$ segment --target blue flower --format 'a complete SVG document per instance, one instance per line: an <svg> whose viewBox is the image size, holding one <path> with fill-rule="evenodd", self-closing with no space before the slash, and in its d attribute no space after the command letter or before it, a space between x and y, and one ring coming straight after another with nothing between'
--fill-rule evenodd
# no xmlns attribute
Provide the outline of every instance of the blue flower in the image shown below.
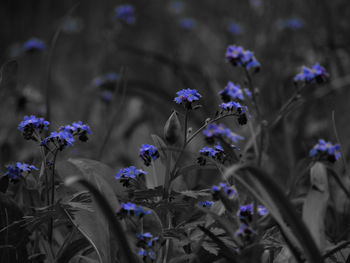
<svg viewBox="0 0 350 263"><path fill-rule="evenodd" d="M112 100L112 96L113 94L109 91L104 91L102 95L102 99L106 102L110 102Z"/></svg>
<svg viewBox="0 0 350 263"><path fill-rule="evenodd" d="M140 169L136 169L136 167L135 166L131 166L129 167L120 169L119 173L116 173L116 179L119 179L123 186L128 187L130 184L130 180L135 178L135 176L138 176L147 174L146 172Z"/></svg>
<svg viewBox="0 0 350 263"><path fill-rule="evenodd" d="M241 46L230 45L227 49L225 56L227 61L229 61L233 66L237 66L246 68L248 71L251 67L252 68L256 70L259 70L260 66L260 64L256 59L254 56L254 53L248 50L244 50Z"/></svg>
<svg viewBox="0 0 350 263"><path fill-rule="evenodd" d="M311 69L305 66L302 66L302 72L298 74L294 77L294 82L314 83L322 83L327 81L329 77L329 75L322 66L321 67L319 63L314 64Z"/></svg>
<svg viewBox="0 0 350 263"><path fill-rule="evenodd" d="M51 142L61 151L65 148L73 145L74 141L74 139L71 133L64 130L57 132L56 131L52 132L51 133L48 137L42 140L41 144L42 146L46 145L50 142Z"/></svg>
<svg viewBox="0 0 350 263"><path fill-rule="evenodd" d="M35 170L39 170L33 165L31 165L24 163L17 162L15 165L11 165L7 166L7 170L4 175L10 177L11 181L16 181L18 180L20 176L24 176L31 172Z"/></svg>
<svg viewBox="0 0 350 263"><path fill-rule="evenodd" d="M229 198L233 198L237 193L235 189L226 185L225 183L220 183L218 186L214 185L213 187L212 185L212 189L213 199L215 200L219 200L220 198L220 193L222 192Z"/></svg>
<svg viewBox="0 0 350 263"><path fill-rule="evenodd" d="M194 101L198 101L202 96L195 90L197 89L184 89L182 90L181 90L176 93L178 96L174 98L174 101L178 104L180 104L185 103L185 107L188 109L190 109L192 108L192 104Z"/></svg>
<svg viewBox="0 0 350 263"><path fill-rule="evenodd" d="M131 5L122 5L115 8L115 17L120 20L128 24L134 24L136 19L135 20L134 9Z"/></svg>
<svg viewBox="0 0 350 263"><path fill-rule="evenodd" d="M30 116L25 116L23 121L19 124L18 129L22 131L23 133L24 138L27 140L32 140L30 139L37 140L37 138L33 135L35 131L36 132L40 133L44 130L47 130L50 123L42 118L37 118L36 116L32 115Z"/></svg>
<svg viewBox="0 0 350 263"><path fill-rule="evenodd" d="M28 40L23 44L22 49L27 52L41 51L45 49L45 45L43 41L39 39L35 38L32 38Z"/></svg>
<svg viewBox="0 0 350 263"><path fill-rule="evenodd" d="M170 11L175 14L179 14L180 13L184 10L184 6L183 2L179 1L174 1L170 2Z"/></svg>
<svg viewBox="0 0 350 263"><path fill-rule="evenodd" d="M328 161L333 162L334 162L339 159L341 155L340 150L340 145L338 144L333 145L331 142L326 142L325 140L321 139L320 139L318 143L310 150L310 156L314 158L317 158L322 159L324 156Z"/></svg>
<svg viewBox="0 0 350 263"><path fill-rule="evenodd" d="M249 223L252 221L253 209L253 204L252 203L245 205L241 205L237 215L243 222ZM262 205L258 205L257 209L258 215L262 216L267 214L268 213L267 209L263 206Z"/></svg>
<svg viewBox="0 0 350 263"><path fill-rule="evenodd" d="M250 227L244 223L242 223L239 229L235 234L235 236L239 236L240 237L246 241L250 241L251 240L251 236L256 234L256 232Z"/></svg>
<svg viewBox="0 0 350 263"><path fill-rule="evenodd" d="M207 156L211 157L215 160L217 160L222 163L224 163L226 159L226 156L225 156L223 147L219 144L221 143L219 141L218 143L214 148L210 147L204 147L199 151L201 155ZM204 165L206 164L206 158L204 158L201 156L197 159L198 164L203 166Z"/></svg>
<svg viewBox="0 0 350 263"><path fill-rule="evenodd" d="M251 93L248 89L241 89L240 85L235 85L233 82L229 81L225 88L219 92L219 94L224 102L228 102L235 99L238 99L242 101L246 98L244 97L247 96L249 98L251 98L252 94ZM243 92L244 90L244 94Z"/></svg>
<svg viewBox="0 0 350 263"><path fill-rule="evenodd" d="M238 140L242 140L245 138L241 136L234 133L228 128L225 125L221 124L217 125L216 123L212 123L208 125L207 126L205 130L203 130L203 134L204 134L208 143L213 143L214 139L217 138L226 138L230 141L237 144Z"/></svg>
<svg viewBox="0 0 350 263"><path fill-rule="evenodd" d="M142 206L138 206L135 204L129 202L127 203L121 203L121 205L120 209L118 213L119 216L122 217L126 215L135 216L143 217L143 216L151 213L151 211L149 210L144 210Z"/></svg>
<svg viewBox="0 0 350 263"><path fill-rule="evenodd" d="M212 206L214 202L212 201L204 200L206 201L203 201L199 202L199 205L203 207L211 207Z"/></svg>
<svg viewBox="0 0 350 263"><path fill-rule="evenodd" d="M61 131L65 131L63 132L69 133L73 136L78 136L79 140L86 142L88 139L87 134L92 134L90 127L88 125L84 124L80 121L76 122L73 122L72 125L61 126L59 129Z"/></svg>
<svg viewBox="0 0 350 263"><path fill-rule="evenodd" d="M193 29L195 26L195 20L192 18L184 18L180 20L180 24L182 28L186 29L190 30L188 29Z"/></svg>
<svg viewBox="0 0 350 263"><path fill-rule="evenodd" d="M157 160L155 159L159 158L159 153L154 145L143 144L139 150L139 155L142 160L143 160L145 165L148 166L150 165L152 160Z"/></svg>
<svg viewBox="0 0 350 263"><path fill-rule="evenodd" d="M242 29L241 25L236 23L230 22L227 27L228 32L229 32L233 35L237 35L241 34L243 30Z"/></svg>
<svg viewBox="0 0 350 263"><path fill-rule="evenodd" d="M292 19L288 19L285 24L287 28L293 29L296 30L294 29L299 29L303 27L303 22L298 18L290 18Z"/></svg>

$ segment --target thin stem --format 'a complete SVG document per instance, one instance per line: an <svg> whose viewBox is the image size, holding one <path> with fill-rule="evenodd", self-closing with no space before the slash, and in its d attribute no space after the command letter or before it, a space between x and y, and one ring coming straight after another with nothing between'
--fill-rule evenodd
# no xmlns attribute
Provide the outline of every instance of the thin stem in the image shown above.
<svg viewBox="0 0 350 263"><path fill-rule="evenodd" d="M184 128L184 139L183 146L184 148L187 142L187 133L188 119L189 111L187 108L185 113Z"/></svg>
<svg viewBox="0 0 350 263"><path fill-rule="evenodd" d="M52 168L51 185L51 208L55 207L54 206L55 192L55 164L58 151L58 149L56 149L53 156ZM52 245L53 227L53 223L54 221L52 217L51 217L50 221L49 230L49 244Z"/></svg>
<svg viewBox="0 0 350 263"><path fill-rule="evenodd" d="M332 120L333 128L337 143L340 145L341 145L337 130L335 120L335 112L333 109L332 114ZM345 159L345 157L341 147L340 149L341 157L343 165L343 173L345 173L347 169Z"/></svg>

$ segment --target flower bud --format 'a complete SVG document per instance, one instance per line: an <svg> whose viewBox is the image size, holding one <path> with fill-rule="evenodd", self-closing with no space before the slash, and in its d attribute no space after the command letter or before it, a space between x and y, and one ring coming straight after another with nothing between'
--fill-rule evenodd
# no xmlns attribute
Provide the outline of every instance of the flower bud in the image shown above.
<svg viewBox="0 0 350 263"><path fill-rule="evenodd" d="M180 139L181 135L181 125L177 115L177 113L178 112L174 111L169 118L166 123L164 127L164 137L168 144L172 145L174 144Z"/></svg>

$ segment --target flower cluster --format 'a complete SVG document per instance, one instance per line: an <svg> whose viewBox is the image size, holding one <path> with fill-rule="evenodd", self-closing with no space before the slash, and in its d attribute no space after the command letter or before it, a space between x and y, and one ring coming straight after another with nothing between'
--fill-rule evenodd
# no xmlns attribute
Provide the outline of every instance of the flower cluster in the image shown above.
<svg viewBox="0 0 350 263"><path fill-rule="evenodd" d="M149 232L145 233L137 233L136 235L138 240L136 246L140 248L138 252L139 255L144 257L144 259L148 256L152 259L150 260L155 260L156 256L155 252L153 251L156 243L158 242L159 238L157 237L152 237L154 236L150 233Z"/></svg>
<svg viewBox="0 0 350 263"><path fill-rule="evenodd" d="M174 98L174 101L178 104L184 104L187 110L188 109L192 109L192 104L193 102L199 100L202 96L195 90L197 89L184 89L182 90L181 90L176 93L178 96Z"/></svg>
<svg viewBox="0 0 350 263"><path fill-rule="evenodd" d="M246 95L249 98L253 97L252 96L251 92L246 88L242 90L239 84L235 85L233 82L229 81L225 88L218 93L221 95L222 102L229 102L236 99L243 101Z"/></svg>
<svg viewBox="0 0 350 263"><path fill-rule="evenodd" d="M139 150L139 155L142 160L143 160L145 165L148 166L150 165L152 160L157 160L155 159L159 158L159 153L155 146L146 144L143 144Z"/></svg>
<svg viewBox="0 0 350 263"><path fill-rule="evenodd" d="M25 42L24 43L22 47L23 51L28 52L43 51L45 49L45 45L43 41L39 39L35 38L31 38Z"/></svg>
<svg viewBox="0 0 350 263"><path fill-rule="evenodd" d="M102 89L110 90L108 91L114 90L115 86L119 76L115 73L111 72L104 75L96 77L93 81L94 86L104 88Z"/></svg>
<svg viewBox="0 0 350 263"><path fill-rule="evenodd" d="M47 120L46 122L43 118L37 118L37 117L33 115L29 116L25 116L23 121L19 124L18 129L22 131L23 135L26 140L33 140L37 141L38 139L38 134L33 134L36 132L40 134L43 130L47 130L50 124Z"/></svg>
<svg viewBox="0 0 350 263"><path fill-rule="evenodd" d="M74 136L78 137L80 141L86 142L88 139L87 135L92 133L91 132L90 128L88 125L84 124L80 121L79 122L75 122L71 125L61 126L58 132L54 131L47 137L41 141L41 145L44 146L48 146L49 143L52 143L57 149L61 151L65 148L73 145L74 141L75 141Z"/></svg>
<svg viewBox="0 0 350 263"><path fill-rule="evenodd" d="M210 157L221 162L222 163L224 163L225 159L224 149L223 148L218 141L218 144L213 147L204 147L199 151L202 156L200 156L197 160L200 165L205 165L206 163L206 158L202 157L205 156Z"/></svg>
<svg viewBox="0 0 350 263"><path fill-rule="evenodd" d="M239 142L237 141L245 139L241 136L234 133L228 128L225 125L221 124L217 125L216 123L212 123L208 125L207 125L206 129L202 131L205 136L206 140L209 144L213 144L215 142L215 138L223 139L227 138L230 142L235 143Z"/></svg>
<svg viewBox="0 0 350 263"><path fill-rule="evenodd" d="M331 162L334 162L339 159L341 155L340 150L340 145L338 144L333 145L331 142L326 142L325 140L321 139L320 139L318 143L310 150L310 156L316 159L325 159Z"/></svg>
<svg viewBox="0 0 350 263"><path fill-rule="evenodd" d="M244 67L247 71L251 68L256 70L256 71L260 69L260 64L256 59L253 52L248 50L244 50L241 46L232 45L227 48L226 54L225 56L227 61L228 61L234 66Z"/></svg>
<svg viewBox="0 0 350 263"><path fill-rule="evenodd" d="M242 223L240 227L235 234L236 236L240 237L242 241L246 243L250 243L251 242L254 235L256 235L256 233L250 226L243 223Z"/></svg>
<svg viewBox="0 0 350 263"><path fill-rule="evenodd" d="M217 185L212 186L212 191L213 199L215 200L219 200L220 198L220 193L222 192L227 196L225 197L231 198L238 194L237 193L235 189L226 185L225 183L220 183L217 187Z"/></svg>
<svg viewBox="0 0 350 263"><path fill-rule="evenodd" d="M211 207L212 206L214 202L212 201L204 200L206 201L201 201L199 202L199 206L206 207Z"/></svg>
<svg viewBox="0 0 350 263"><path fill-rule="evenodd" d="M123 186L128 187L130 184L130 180L136 178L134 177L139 176L147 174L148 173L140 169L136 169L136 167L134 166L130 166L130 167L119 169L121 170L117 173L116 174L116 179L119 179Z"/></svg>
<svg viewBox="0 0 350 263"><path fill-rule="evenodd" d="M299 82L306 83L323 83L327 81L329 77L329 75L322 66L321 67L319 63L314 64L311 69L305 66L302 66L302 71L294 77L294 81L295 83Z"/></svg>
<svg viewBox="0 0 350 263"><path fill-rule="evenodd" d="M128 215L131 216L139 216L140 218L143 217L143 216L151 213L152 212L148 210L144 210L142 206L137 206L136 204L128 202L129 203L121 203L121 205L120 209L117 214L120 218L122 218Z"/></svg>
<svg viewBox="0 0 350 263"><path fill-rule="evenodd" d="M247 224L251 222L252 221L253 209L253 205L252 203L250 204L240 206L240 208L237 215L240 219L242 222ZM268 212L266 208L261 205L258 205L257 210L258 214L261 216L266 215Z"/></svg>
<svg viewBox="0 0 350 263"><path fill-rule="evenodd" d="M7 166L7 170L4 175L5 176L9 176L10 180L15 182L18 181L20 176L24 176L31 172L35 170L38 170L35 166L24 163L17 162L15 165L11 165Z"/></svg>
<svg viewBox="0 0 350 263"><path fill-rule="evenodd" d="M122 5L115 8L115 18L116 18L128 24L134 24L136 19L135 20L134 8L130 5Z"/></svg>

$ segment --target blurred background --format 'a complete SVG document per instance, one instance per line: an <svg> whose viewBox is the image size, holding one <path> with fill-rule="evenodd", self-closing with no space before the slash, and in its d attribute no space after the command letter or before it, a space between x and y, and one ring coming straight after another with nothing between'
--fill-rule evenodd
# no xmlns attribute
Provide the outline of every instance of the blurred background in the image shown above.
<svg viewBox="0 0 350 263"><path fill-rule="evenodd" d="M261 64L261 70L253 76L253 82L259 93L258 101L264 119L270 122L295 90L293 79L303 65L310 67L318 61L330 73L330 81L322 86L308 86L296 108L274 128L266 139L264 162L267 169L276 175L276 179L285 182L285 177L294 173L300 160L308 157L309 149L321 138L335 142L332 110L344 155L348 157L350 127L349 123L350 49L350 2L346 0L286 0L282 1L264 0L207 0L197 1L191 0L175 1L165 0L103 1L1 0L0 5L0 53L0 61L3 66L0 94L1 103L0 150L0 167L18 161L36 164L40 159L39 151L33 142L24 141L17 127L24 116L32 114L49 118L52 130L79 120L90 125L93 133L87 144L79 143L65 151L59 158L76 157L98 159L117 169L132 164L141 165L138 155L138 150L142 143L153 143L150 134L163 135L163 126L173 110L177 110L181 119L184 110L173 101L177 91L186 88L196 89L203 97L201 101L203 107L191 114L190 125L195 130L209 117L214 117L220 103L218 93L230 81L244 85L245 80L243 72L225 61L225 52L228 45L239 45L254 52L256 58ZM240 127L228 120L223 121L237 133L249 138L249 127ZM199 137L188 150L196 152L206 143ZM239 146L244 147L245 140Z"/></svg>

